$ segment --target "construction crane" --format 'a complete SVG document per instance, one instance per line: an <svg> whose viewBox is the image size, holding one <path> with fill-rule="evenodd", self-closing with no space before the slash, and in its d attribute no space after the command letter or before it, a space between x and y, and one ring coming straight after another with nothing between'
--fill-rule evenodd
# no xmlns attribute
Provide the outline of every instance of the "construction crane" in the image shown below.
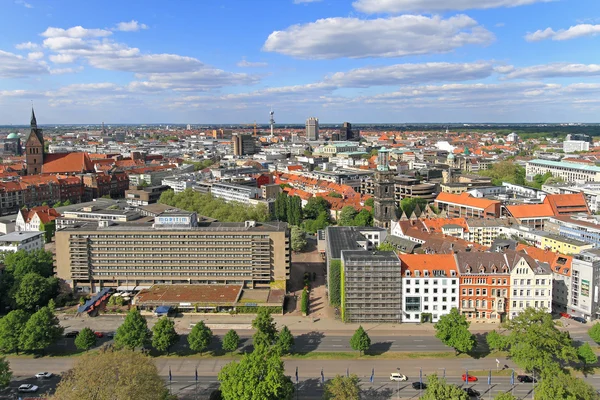
<svg viewBox="0 0 600 400"><path fill-rule="evenodd" d="M255 120L253 123L242 124L245 126L253 126L254 130L253 131L253 136L256 137L257 137L257 124Z"/></svg>

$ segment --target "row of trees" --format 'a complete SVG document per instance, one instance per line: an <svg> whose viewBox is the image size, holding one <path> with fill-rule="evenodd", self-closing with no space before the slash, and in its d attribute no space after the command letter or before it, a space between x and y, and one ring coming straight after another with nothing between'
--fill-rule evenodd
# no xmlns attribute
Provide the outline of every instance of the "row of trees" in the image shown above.
<svg viewBox="0 0 600 400"><path fill-rule="evenodd" d="M373 214L370 210L364 209L359 212L352 206L346 206L342 208L338 217L338 225L343 226L373 226Z"/></svg>
<svg viewBox="0 0 600 400"><path fill-rule="evenodd" d="M176 194L171 190L162 193L158 203L170 205L185 210L196 212L201 215L217 219L224 222L241 222L249 220L259 221L263 222L271 219L267 206L263 204L251 205L234 202L227 203L222 199L216 198L209 194L202 194L191 189L187 189L180 193Z"/></svg>
<svg viewBox="0 0 600 400"><path fill-rule="evenodd" d="M0 319L0 352L7 354L10 353L19 353L19 351L28 351L33 352L42 351L55 342L62 336L63 330L59 323L58 319L54 314L54 310L50 307L43 307L31 315L22 310L14 310L10 312L4 317Z"/></svg>

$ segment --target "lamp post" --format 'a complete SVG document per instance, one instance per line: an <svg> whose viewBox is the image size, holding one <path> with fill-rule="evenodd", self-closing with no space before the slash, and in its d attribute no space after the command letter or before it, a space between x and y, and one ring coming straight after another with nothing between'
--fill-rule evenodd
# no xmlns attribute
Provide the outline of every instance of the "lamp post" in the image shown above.
<svg viewBox="0 0 600 400"><path fill-rule="evenodd" d="M397 398L400 399L399 392L400 389L399 388L400 376L398 376L397 385ZM399 367L397 368L398 374L400 373L400 369Z"/></svg>
<svg viewBox="0 0 600 400"><path fill-rule="evenodd" d="M447 378L446 377L446 369L445 367L443 368L439 368L437 369L442 369L443 371L443 379Z"/></svg>

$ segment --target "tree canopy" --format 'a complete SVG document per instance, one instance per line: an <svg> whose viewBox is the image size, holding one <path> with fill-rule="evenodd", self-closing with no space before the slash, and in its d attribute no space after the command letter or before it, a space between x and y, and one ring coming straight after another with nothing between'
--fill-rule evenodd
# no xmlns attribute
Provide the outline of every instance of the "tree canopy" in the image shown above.
<svg viewBox="0 0 600 400"><path fill-rule="evenodd" d="M8 361L3 357L0 357L0 390L6 388L10 383L11 378L12 380L12 373L10 369L10 365Z"/></svg>
<svg viewBox="0 0 600 400"><path fill-rule="evenodd" d="M452 400L468 400L470 399L466 392L461 388L453 384L448 384L443 378L439 378L436 373L428 376L427 387L424 393L420 398L420 400L439 400L443 399Z"/></svg>
<svg viewBox="0 0 600 400"><path fill-rule="evenodd" d="M448 346L454 348L457 353L465 353L469 352L475 347L476 343L475 339L468 329L470 324L462 314L454 307L448 314L442 316L434 326L436 330L436 334L435 336Z"/></svg>
<svg viewBox="0 0 600 400"><path fill-rule="evenodd" d="M270 217L267 206L263 204L259 204L255 206L236 202L225 202L225 200L213 197L211 194L202 194L191 189L187 189L177 194L170 190L162 193L158 203L170 205L184 210L197 212L200 215L218 219L223 222L241 222L249 220L262 221L260 222L268 221Z"/></svg>
<svg viewBox="0 0 600 400"><path fill-rule="evenodd" d="M152 346L156 349L162 352L168 352L171 347L176 344L180 336L176 333L174 321L165 316L160 318L152 328Z"/></svg>
<svg viewBox="0 0 600 400"><path fill-rule="evenodd" d="M326 400L360 400L360 392L359 379L357 375L353 374L347 377L338 375L332 379L327 381L325 385L323 399Z"/></svg>
<svg viewBox="0 0 600 400"><path fill-rule="evenodd" d="M600 343L600 323L596 323L588 330L588 334L592 340L593 340L597 343Z"/></svg>
<svg viewBox="0 0 600 400"><path fill-rule="evenodd" d="M222 344L222 348L224 351L231 352L232 352L238 349L240 337L239 336L235 330L232 329L227 332L223 338Z"/></svg>
<svg viewBox="0 0 600 400"><path fill-rule="evenodd" d="M501 186L503 181L504 182L522 185L525 185L525 168L510 161L501 161L494 164L487 170L478 171L480 175L486 176L492 179L492 184L496 186Z"/></svg>
<svg viewBox="0 0 600 400"><path fill-rule="evenodd" d="M277 340L277 344L282 354L288 354L294 344L294 338L292 334L287 326L283 326L278 336Z"/></svg>
<svg viewBox="0 0 600 400"><path fill-rule="evenodd" d="M16 351L17 355L20 348L20 338L28 320L29 316L24 310L13 310L4 317L0 319L0 352L5 353L11 353Z"/></svg>
<svg viewBox="0 0 600 400"><path fill-rule="evenodd" d="M422 212L424 210L428 203L426 199L419 197L406 197L400 201L400 207L405 214L409 216L413 213L417 206L418 205Z"/></svg>
<svg viewBox="0 0 600 400"><path fill-rule="evenodd" d="M588 342L586 342L577 349L577 355L579 359L585 366L594 364L598 362L598 357Z"/></svg>
<svg viewBox="0 0 600 400"><path fill-rule="evenodd" d="M263 336L266 341L270 344L274 343L277 338L278 331L277 330L276 325L268 309L264 308L259 308L258 312L255 318L252 322L252 326L256 331L254 338L254 342L256 346L257 340L256 341L257 336Z"/></svg>
<svg viewBox="0 0 600 400"><path fill-rule="evenodd" d="M64 374L57 388L55 395L50 398L54 400L83 400L106 399L133 400L165 400L168 395L168 391L152 359L140 353L127 350L121 350L87 354L78 359L73 369Z"/></svg>
<svg viewBox="0 0 600 400"><path fill-rule="evenodd" d="M359 354L366 351L370 348L371 342L370 338L367 333L361 325L353 335L350 340L350 345L353 350L359 351Z"/></svg>
<svg viewBox="0 0 600 400"><path fill-rule="evenodd" d="M305 219L317 219L321 213L328 213L330 206L328 202L322 197L318 196L314 196L309 199L304 207L303 212Z"/></svg>
<svg viewBox="0 0 600 400"><path fill-rule="evenodd" d="M220 383L221 395L224 400L291 400L294 392L294 387L290 378L285 375L284 364L278 352L264 347L243 356L239 362L234 361L223 367L219 373L218 378Z"/></svg>
<svg viewBox="0 0 600 400"><path fill-rule="evenodd" d="M122 325L117 329L115 337L115 345L119 348L127 348L131 350L134 350L139 347L144 347L149 345L151 336L151 332L148 328L146 319L141 314L139 310L135 309L131 309L128 313Z"/></svg>
<svg viewBox="0 0 600 400"><path fill-rule="evenodd" d="M22 250L18 250L20 251L7 253L4 258L5 267L5 271L13 275L17 280L29 273L36 273L45 278L53 276L53 257L52 252L43 250L36 250L29 252Z"/></svg>
<svg viewBox="0 0 600 400"><path fill-rule="evenodd" d="M90 349L97 344L97 338L94 332L90 328L86 327L81 330L75 339L74 343L77 349L86 351Z"/></svg>
<svg viewBox="0 0 600 400"><path fill-rule="evenodd" d="M303 251L307 244L305 232L301 230L298 226L291 226L291 246L293 251L298 252Z"/></svg>
<svg viewBox="0 0 600 400"><path fill-rule="evenodd" d="M14 295L15 303L19 308L29 312L33 312L40 307L46 305L50 299L52 294L52 290L51 283L45 278L34 272L30 272L21 277Z"/></svg>
<svg viewBox="0 0 600 400"><path fill-rule="evenodd" d="M347 206L343 207L338 217L338 225L343 226L353 226L354 224L354 219L358 213L357 213L356 209L352 206Z"/></svg>
<svg viewBox="0 0 600 400"><path fill-rule="evenodd" d="M199 322L195 324L192 330L188 336L188 343L191 350L197 351L201 353L209 346L212 341L213 336L211 329L206 326L203 321L199 321Z"/></svg>
<svg viewBox="0 0 600 400"><path fill-rule="evenodd" d="M58 340L61 336L64 330L60 325L58 319L49 307L42 307L29 318L20 336L20 348L27 351L34 351L43 350L50 345Z"/></svg>

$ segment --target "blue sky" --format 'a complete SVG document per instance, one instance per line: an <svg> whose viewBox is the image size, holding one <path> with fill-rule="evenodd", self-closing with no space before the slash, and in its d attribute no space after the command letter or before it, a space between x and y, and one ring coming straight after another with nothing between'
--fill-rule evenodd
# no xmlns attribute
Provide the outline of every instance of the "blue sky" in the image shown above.
<svg viewBox="0 0 600 400"><path fill-rule="evenodd" d="M84 1L0 0L3 17L0 29L0 124L26 124L32 101L40 123L190 123L195 124L268 122L269 108L273 107L277 123L298 123L313 115L323 123L419 122L600 122L600 0L308 0Z"/></svg>

